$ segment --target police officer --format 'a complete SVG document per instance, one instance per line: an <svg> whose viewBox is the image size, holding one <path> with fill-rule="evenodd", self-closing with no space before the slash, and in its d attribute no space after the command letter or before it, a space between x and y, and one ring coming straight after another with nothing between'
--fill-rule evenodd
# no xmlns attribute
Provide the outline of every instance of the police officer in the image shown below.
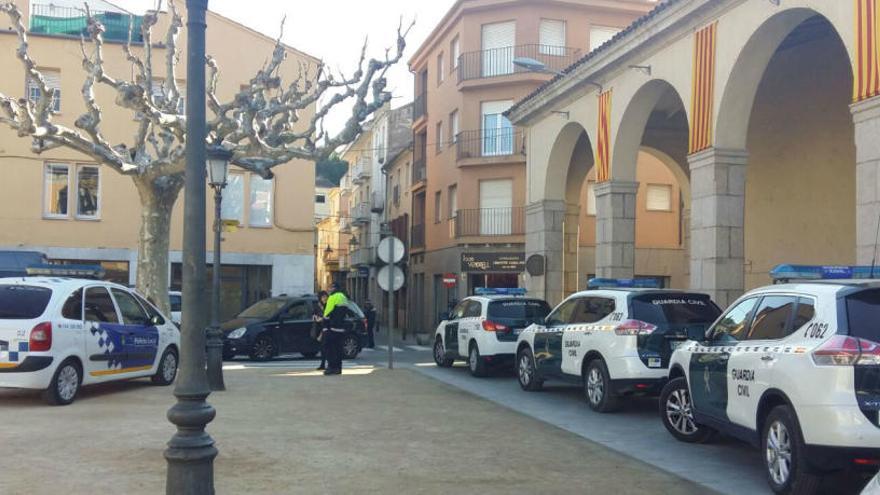
<svg viewBox="0 0 880 495"><path fill-rule="evenodd" d="M326 321L328 330L325 332L324 337L327 351L327 368L324 372L325 375L337 375L342 373L342 355L343 357L342 345L345 332L345 325L346 307L348 300L338 285L335 283L330 286L330 295L327 301L324 311L324 317Z"/></svg>
<svg viewBox="0 0 880 495"><path fill-rule="evenodd" d="M377 312L372 302L368 300L364 305L364 311L367 322L367 340L368 342L366 347L371 348L375 348L375 329L377 317Z"/></svg>

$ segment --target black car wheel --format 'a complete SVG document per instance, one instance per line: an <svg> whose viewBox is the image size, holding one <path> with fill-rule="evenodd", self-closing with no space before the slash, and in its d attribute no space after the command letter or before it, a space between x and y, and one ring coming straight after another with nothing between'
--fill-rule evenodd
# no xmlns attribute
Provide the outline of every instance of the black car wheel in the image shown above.
<svg viewBox="0 0 880 495"><path fill-rule="evenodd" d="M538 376L534 358L532 351L528 348L524 348L518 353L517 360L517 374L519 383L522 389L526 391L540 391L543 385L543 381Z"/></svg>
<svg viewBox="0 0 880 495"><path fill-rule="evenodd" d="M433 352L433 356L435 361L438 367L444 368L448 368L452 366L454 362L454 360L450 358L446 357L445 347L443 344L442 338L438 336L435 341Z"/></svg>
<svg viewBox="0 0 880 495"><path fill-rule="evenodd" d="M261 361L266 361L271 359L276 353L277 348L272 338L265 335L261 335L256 340L253 345L251 352L249 356L252 360Z"/></svg>
<svg viewBox="0 0 880 495"><path fill-rule="evenodd" d="M595 359L589 363L583 378L584 389L588 404L591 409L597 412L604 413L608 413L616 411L620 408L620 399L615 395L611 389L610 377L603 359Z"/></svg>
<svg viewBox="0 0 880 495"><path fill-rule="evenodd" d="M346 359L355 359L358 355L361 349L360 344L357 337L349 334L345 336L342 344L343 358Z"/></svg>
<svg viewBox="0 0 880 495"><path fill-rule="evenodd" d="M693 412L693 406L687 382L683 376L670 381L664 386L659 399L660 414L663 425L674 437L680 441L688 443L703 443L709 440L714 435L715 431L708 427L696 423Z"/></svg>
<svg viewBox="0 0 880 495"><path fill-rule="evenodd" d="M72 359L67 359L57 368L45 393L45 398L48 404L53 405L68 405L72 403L78 394L82 381L82 371L78 363Z"/></svg>
<svg viewBox="0 0 880 495"><path fill-rule="evenodd" d="M820 478L809 469L805 456L805 445L797 418L793 410L788 406L776 406L769 414L764 424L762 439L762 445L764 453L769 485L776 494L802 494L807 495L815 493L819 489Z"/></svg>

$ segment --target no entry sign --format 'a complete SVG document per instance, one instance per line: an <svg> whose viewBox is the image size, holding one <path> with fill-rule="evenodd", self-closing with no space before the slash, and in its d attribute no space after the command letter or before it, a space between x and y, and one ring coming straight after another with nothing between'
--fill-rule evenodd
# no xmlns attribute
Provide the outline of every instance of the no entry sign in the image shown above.
<svg viewBox="0 0 880 495"><path fill-rule="evenodd" d="M457 275L450 273L448 273L443 276L442 282L446 288L452 288L456 286L457 282Z"/></svg>

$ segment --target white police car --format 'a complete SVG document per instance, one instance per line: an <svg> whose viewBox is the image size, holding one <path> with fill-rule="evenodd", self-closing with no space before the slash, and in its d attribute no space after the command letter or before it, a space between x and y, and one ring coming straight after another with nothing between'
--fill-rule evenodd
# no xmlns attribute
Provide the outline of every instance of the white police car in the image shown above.
<svg viewBox="0 0 880 495"><path fill-rule="evenodd" d="M0 278L0 387L45 390L46 401L54 405L66 405L74 400L81 386L115 380L148 377L156 384L167 385L174 381L178 364L179 332L173 323L133 290L116 284L85 279L47 277Z"/></svg>
<svg viewBox="0 0 880 495"><path fill-rule="evenodd" d="M593 279L588 286L592 289L572 295L559 305L542 324L530 327L519 335L517 347L517 374L521 388L528 391L539 390L547 379L558 379L583 385L589 408L599 412L612 412L620 407L620 398L625 396L658 394L666 380L668 362L673 349L688 340L688 334L703 333L721 312L708 295L692 292L658 289L659 281L643 279Z"/></svg>
<svg viewBox="0 0 880 495"><path fill-rule="evenodd" d="M433 352L436 364L441 367L450 367L455 360L466 359L471 373L475 376L485 376L490 364L513 363L518 333L530 325L543 321L550 311L550 306L543 300L524 297L526 289L476 289L476 295L463 299L438 326L436 330Z"/></svg>
<svg viewBox="0 0 880 495"><path fill-rule="evenodd" d="M713 324L701 340L689 342L674 352L669 369L669 381L660 395L660 410L664 425L678 440L701 443L720 430L761 447L771 489L778 493L810 493L815 490L823 473L853 466L876 469L880 464L880 301L880 280L872 279L869 267L819 267L780 265L771 274L778 282L810 280L758 288L741 297Z"/></svg>

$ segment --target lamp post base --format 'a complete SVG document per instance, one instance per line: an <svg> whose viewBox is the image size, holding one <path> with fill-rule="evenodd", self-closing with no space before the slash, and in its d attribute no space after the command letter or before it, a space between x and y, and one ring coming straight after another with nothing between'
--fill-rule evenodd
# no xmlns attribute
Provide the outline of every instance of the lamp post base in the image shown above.
<svg viewBox="0 0 880 495"><path fill-rule="evenodd" d="M168 420L177 426L177 431L168 443L168 447L164 453L167 463L166 494L207 495L214 495L213 470L213 462L218 452L214 445L214 440L204 429L204 425L213 420L216 413L213 407L205 401L207 394L195 394L191 396L177 394L178 402L167 412Z"/></svg>
<svg viewBox="0 0 880 495"><path fill-rule="evenodd" d="M225 391L226 389L224 381L222 368L223 364L223 350L222 331L219 326L210 326L207 331L207 377L209 386L212 391Z"/></svg>

